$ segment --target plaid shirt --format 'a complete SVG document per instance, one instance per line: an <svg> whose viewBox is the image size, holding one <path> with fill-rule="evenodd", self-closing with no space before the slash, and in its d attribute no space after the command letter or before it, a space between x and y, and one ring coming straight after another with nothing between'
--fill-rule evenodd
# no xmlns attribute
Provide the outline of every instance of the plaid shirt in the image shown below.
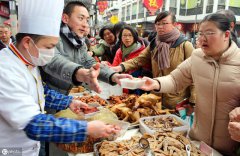
<svg viewBox="0 0 240 156"><path fill-rule="evenodd" d="M67 96L58 92L54 90L52 90L46 85L44 86L45 102L45 107L48 108L54 109L57 110L64 110L68 108L70 103L72 102L73 97L71 96Z"/></svg>
<svg viewBox="0 0 240 156"><path fill-rule="evenodd" d="M81 121L64 118L56 118L52 115L48 114L39 114L34 117L28 124L24 129L25 132L28 137L34 140L49 142L62 143L66 143L81 142L85 140L86 139L87 129L87 122L85 121Z"/></svg>
<svg viewBox="0 0 240 156"><path fill-rule="evenodd" d="M67 143L80 142L85 140L87 132L87 122L85 121L81 121L63 118L56 118L52 115L48 114L41 114L34 116L34 117L28 124L24 129L25 132L28 137L34 140L51 142L62 143ZM63 110L67 108L71 102L73 98L74 97L64 95L57 92L53 90L50 90L45 84L44 88L45 100L46 100L45 105L45 107L52 108L58 110Z"/></svg>

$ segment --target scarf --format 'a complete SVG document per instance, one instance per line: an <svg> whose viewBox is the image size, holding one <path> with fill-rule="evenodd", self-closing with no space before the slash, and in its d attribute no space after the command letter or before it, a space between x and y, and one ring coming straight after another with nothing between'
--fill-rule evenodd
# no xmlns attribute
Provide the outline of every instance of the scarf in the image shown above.
<svg viewBox="0 0 240 156"><path fill-rule="evenodd" d="M83 45L83 41L76 35L77 34L70 30L70 29L66 24L62 24L60 30L61 33L75 46L73 47L79 48Z"/></svg>
<svg viewBox="0 0 240 156"><path fill-rule="evenodd" d="M162 35L158 35L156 38L157 51L154 55L153 57L158 64L158 65L160 68L162 70L170 67L170 48L176 41L179 38L180 34L179 30L176 28L170 32L166 34Z"/></svg>
<svg viewBox="0 0 240 156"><path fill-rule="evenodd" d="M122 46L122 60L124 63L125 58L132 52L140 48L141 46L141 45L138 41L137 43L133 43L131 46L127 47L125 47L124 43Z"/></svg>

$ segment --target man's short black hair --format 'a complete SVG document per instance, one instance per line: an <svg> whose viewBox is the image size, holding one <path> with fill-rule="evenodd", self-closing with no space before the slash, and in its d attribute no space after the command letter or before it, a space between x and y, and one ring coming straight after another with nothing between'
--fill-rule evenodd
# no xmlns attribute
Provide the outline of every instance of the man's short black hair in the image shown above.
<svg viewBox="0 0 240 156"><path fill-rule="evenodd" d="M45 37L41 35L32 34L24 33L17 33L16 36L16 42L19 43L20 43L23 38L27 36L30 36L28 37L33 38L31 39L35 42L37 42L41 39Z"/></svg>
<svg viewBox="0 0 240 156"><path fill-rule="evenodd" d="M72 16L71 15L75 7L76 6L80 6L85 7L89 12L89 10L86 5L82 2L78 1L70 1L72 2L68 2L65 6L63 12L64 13L68 15L68 16Z"/></svg>

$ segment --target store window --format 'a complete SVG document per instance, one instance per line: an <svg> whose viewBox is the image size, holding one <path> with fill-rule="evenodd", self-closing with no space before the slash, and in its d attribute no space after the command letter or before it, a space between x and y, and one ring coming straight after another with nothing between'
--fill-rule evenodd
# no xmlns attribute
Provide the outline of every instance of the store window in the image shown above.
<svg viewBox="0 0 240 156"><path fill-rule="evenodd" d="M221 9L225 10L225 1L227 0L219 0L218 3L218 10L222 10ZM238 1L239 1L240 0L238 0Z"/></svg>
<svg viewBox="0 0 240 156"><path fill-rule="evenodd" d="M240 1L238 0L229 0L229 9L232 10L235 14L236 15L240 15Z"/></svg>
<svg viewBox="0 0 240 156"><path fill-rule="evenodd" d="M142 1L138 1L139 8L138 17L139 18L144 18L144 5L143 7Z"/></svg>
<svg viewBox="0 0 240 156"><path fill-rule="evenodd" d="M128 5L127 8L127 12L126 10L127 16L126 17L126 21L130 20L130 16L131 14L130 9L131 5Z"/></svg>
<svg viewBox="0 0 240 156"><path fill-rule="evenodd" d="M208 0L207 6L206 9L206 13L212 13L213 11L214 0Z"/></svg>
<svg viewBox="0 0 240 156"><path fill-rule="evenodd" d="M132 9L132 19L136 19L137 11L137 2L135 2L134 4L133 2Z"/></svg>
<svg viewBox="0 0 240 156"><path fill-rule="evenodd" d="M121 21L125 21L125 7L123 7L122 10L122 14Z"/></svg>
<svg viewBox="0 0 240 156"><path fill-rule="evenodd" d="M185 16L191 15L202 14L203 12L203 0L181 0L180 3L180 15Z"/></svg>
<svg viewBox="0 0 240 156"><path fill-rule="evenodd" d="M177 0L171 0L170 5L170 6L169 10L175 14L176 14L177 6Z"/></svg>

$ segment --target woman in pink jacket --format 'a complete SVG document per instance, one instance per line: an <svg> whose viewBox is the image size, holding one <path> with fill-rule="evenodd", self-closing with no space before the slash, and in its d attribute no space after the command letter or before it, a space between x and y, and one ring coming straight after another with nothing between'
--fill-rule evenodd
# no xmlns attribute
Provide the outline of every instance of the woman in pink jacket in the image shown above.
<svg viewBox="0 0 240 156"><path fill-rule="evenodd" d="M147 80L145 84L141 89L146 90L153 90L164 93L175 92L188 86L193 83L195 86L197 98L196 99L195 116L193 125L189 135L191 139L203 141L224 155L237 155L236 151L240 146L239 142L235 141L234 137L231 138L232 133L228 131L229 117L229 113L235 108L240 106L240 51L235 42L231 40L230 23L229 19L221 14L215 13L206 16L201 22L198 35L199 43L201 48L194 50L191 56L177 67L170 75L153 79L143 78Z"/></svg>

